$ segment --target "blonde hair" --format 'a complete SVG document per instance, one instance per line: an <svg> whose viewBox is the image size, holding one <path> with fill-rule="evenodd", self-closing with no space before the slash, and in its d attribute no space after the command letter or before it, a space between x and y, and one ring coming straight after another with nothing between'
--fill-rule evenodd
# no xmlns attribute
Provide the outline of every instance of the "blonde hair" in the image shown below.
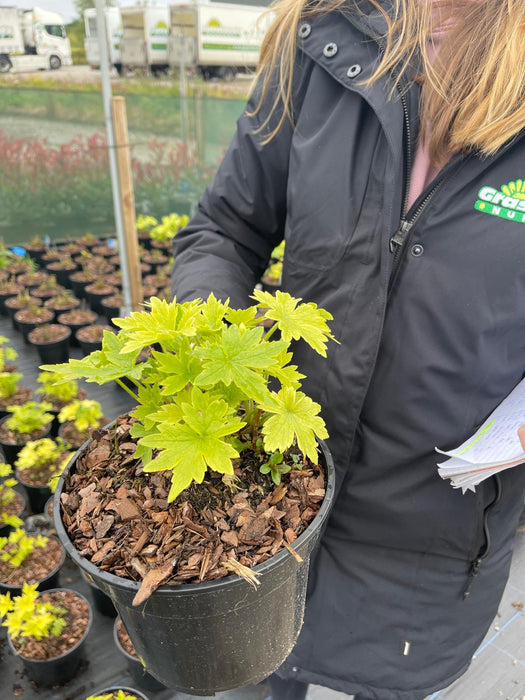
<svg viewBox="0 0 525 700"><path fill-rule="evenodd" d="M359 5L348 0L281 0L271 8L276 18L266 35L262 46L258 74L262 81L261 98L253 113L257 115L268 92L272 75L277 71L278 85L269 114L260 130L265 130L273 114L279 115L278 124L265 139L271 141L286 119L293 121L291 97L297 31L300 21L337 10L358 13L364 5L381 12L387 24L384 55L375 72L364 84L369 85L395 67L397 87L403 77L422 82L422 135L428 142L432 161L439 166L451 153L479 150L485 156L492 155L506 142L525 128L525 0L393 0L390 16L382 7L379 0L360 0ZM428 53L428 41L436 27L445 25L446 30L436 58L431 63ZM409 74L411 61L419 55L422 72L419 77Z"/></svg>

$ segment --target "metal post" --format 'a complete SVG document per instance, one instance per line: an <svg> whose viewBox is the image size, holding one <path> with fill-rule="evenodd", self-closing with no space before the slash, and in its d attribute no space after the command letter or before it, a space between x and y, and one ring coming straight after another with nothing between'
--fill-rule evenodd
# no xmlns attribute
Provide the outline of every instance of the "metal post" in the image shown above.
<svg viewBox="0 0 525 700"><path fill-rule="evenodd" d="M185 135L186 130L185 125L185 104L186 92L185 69L185 38L183 34L179 34L180 44L180 49L179 54L180 60L179 64L180 78L180 85L179 89L180 93L180 112L181 134L181 141L183 145L185 142Z"/></svg>
<svg viewBox="0 0 525 700"><path fill-rule="evenodd" d="M113 199L115 223L121 263L123 304L123 314L128 315L132 309L131 291L129 270L128 253L125 242L122 207L120 195L117 160L116 155L111 101L112 95L110 76L110 69L105 16L105 0L96 0L97 37L99 49L101 78L109 160Z"/></svg>

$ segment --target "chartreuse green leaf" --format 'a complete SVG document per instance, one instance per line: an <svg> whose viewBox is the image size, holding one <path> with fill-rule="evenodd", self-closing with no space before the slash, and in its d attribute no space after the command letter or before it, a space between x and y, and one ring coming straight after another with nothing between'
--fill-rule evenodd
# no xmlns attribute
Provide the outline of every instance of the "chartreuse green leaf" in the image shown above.
<svg viewBox="0 0 525 700"><path fill-rule="evenodd" d="M242 326L228 326L223 328L220 338L220 342L212 341L197 350L197 354L202 360L202 372L195 378L195 385L203 387L211 387L221 382L228 387L232 382L249 397L257 400L262 399L267 395L267 380L264 376L264 371L278 363L278 358L288 345L284 341L262 342L263 328L259 327L249 329Z"/></svg>
<svg viewBox="0 0 525 700"><path fill-rule="evenodd" d="M144 305L149 307L150 311L133 312L127 317L114 319L114 323L125 332L126 340L122 352L129 353L141 350L145 347L159 342L165 349L171 349L174 339L181 335L191 336L195 335L197 328L200 300L178 305L175 300L170 302L153 297Z"/></svg>
<svg viewBox="0 0 525 700"><path fill-rule="evenodd" d="M264 439L264 446L267 452L283 451L292 445L295 439L301 452L313 462L317 462L316 436L321 439L329 437L324 422L318 414L321 407L302 392L297 392L291 387L284 387L277 394L273 393L269 402L260 404L261 408L271 414L265 421L262 428Z"/></svg>
<svg viewBox="0 0 525 700"><path fill-rule="evenodd" d="M206 334L215 332L221 328L225 313L228 307L229 299L224 303L216 299L212 292L204 303L203 302L200 308L201 314L201 319L199 319L199 332Z"/></svg>
<svg viewBox="0 0 525 700"><path fill-rule="evenodd" d="M267 308L262 318L275 320L280 331L282 339L288 344L292 339L296 340L302 339L306 342L319 354L326 358L326 346L328 338L334 340L326 322L333 319L332 315L312 302L300 304L301 299L295 298L287 293L277 290L274 297L271 293L254 290L252 298L256 299L261 307Z"/></svg>
<svg viewBox="0 0 525 700"><path fill-rule="evenodd" d="M136 364L136 360L139 353L138 349L130 353L123 350L127 340L124 334L115 335L112 331L104 331L101 350L94 351L81 360L72 359L67 363L52 365L42 365L40 369L54 374L56 384L78 379L84 379L89 383L103 384L126 376L139 382L143 369L140 364Z"/></svg>
<svg viewBox="0 0 525 700"><path fill-rule="evenodd" d="M245 325L247 328L256 326L259 322L257 315L257 307L252 306L245 309L233 309L229 307L226 309L225 316L226 321L232 325Z"/></svg>
<svg viewBox="0 0 525 700"><path fill-rule="evenodd" d="M220 400L212 399L194 386L191 395L192 403L181 403L184 421L176 424L158 423L158 434L146 436L139 442L148 447L161 450L160 454L144 466L144 472L172 470L172 480L168 499L169 503L194 481L201 484L208 467L221 473L233 474L232 460L240 455L224 438L237 432L244 426L244 422L231 414L231 410L227 403Z"/></svg>
<svg viewBox="0 0 525 700"><path fill-rule="evenodd" d="M173 396L183 389L189 384L192 384L202 369L199 359L195 355L195 351L192 349L189 338L182 338L176 353L167 353L154 351L153 356L155 364L155 373L151 375L151 379L162 385L162 396Z"/></svg>

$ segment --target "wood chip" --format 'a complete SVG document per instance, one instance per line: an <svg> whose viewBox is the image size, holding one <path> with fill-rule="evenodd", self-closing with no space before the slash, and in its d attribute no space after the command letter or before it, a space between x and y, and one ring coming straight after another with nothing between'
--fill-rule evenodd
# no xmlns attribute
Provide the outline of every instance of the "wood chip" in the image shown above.
<svg viewBox="0 0 525 700"><path fill-rule="evenodd" d="M132 602L132 606L137 606L146 601L157 588L168 579L172 572L174 561L169 561L161 567L148 571L143 580L139 589Z"/></svg>

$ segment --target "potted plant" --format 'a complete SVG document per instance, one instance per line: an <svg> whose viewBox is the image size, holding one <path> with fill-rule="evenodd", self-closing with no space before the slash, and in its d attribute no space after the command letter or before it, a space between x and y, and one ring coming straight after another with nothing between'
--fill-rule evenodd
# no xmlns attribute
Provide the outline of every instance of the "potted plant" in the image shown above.
<svg viewBox="0 0 525 700"><path fill-rule="evenodd" d="M43 303L41 299L34 298L26 289L16 295L8 298L4 301L4 305L7 314L11 319L14 330L18 330L18 325L14 317L17 311L33 305L36 306L42 306Z"/></svg>
<svg viewBox="0 0 525 700"><path fill-rule="evenodd" d="M13 465L21 449L27 442L47 436L50 431L53 415L48 412L51 408L51 404L43 402L28 401L22 405L10 405L6 407L9 414L0 420L0 445L9 464Z"/></svg>
<svg viewBox="0 0 525 700"><path fill-rule="evenodd" d="M154 274L158 268L164 266L168 261L168 256L161 250L157 248L153 248L150 250L146 250L142 251L140 256L142 261L150 265L152 273Z"/></svg>
<svg viewBox="0 0 525 700"><path fill-rule="evenodd" d="M18 358L18 354L14 348L6 344L10 342L8 337L0 335L0 372L12 372L16 371L16 366L10 363Z"/></svg>
<svg viewBox="0 0 525 700"><path fill-rule="evenodd" d="M24 583L35 584L41 590L54 587L57 583L59 571L65 561L65 552L56 538L38 534L29 534L21 527L17 527L5 537L0 537L0 592L4 593L9 592L16 596L21 590Z"/></svg>
<svg viewBox="0 0 525 700"><path fill-rule="evenodd" d="M28 335L29 343L37 348L41 362L55 363L66 362L69 358L69 338L72 332L68 327L61 324L53 323L49 324L43 324L30 331Z"/></svg>
<svg viewBox="0 0 525 700"><path fill-rule="evenodd" d="M136 219L136 227L138 240L140 245L147 249L151 247L151 240L149 234L150 230L159 223L155 217L141 214Z"/></svg>
<svg viewBox="0 0 525 700"><path fill-rule="evenodd" d="M17 480L13 477L13 471L11 465L0 462L0 536L4 536L8 534L13 527L19 527L22 523L21 518L25 509L26 504L22 494L18 493L14 487L18 484Z"/></svg>
<svg viewBox="0 0 525 700"><path fill-rule="evenodd" d="M41 400L51 404L50 413L54 414L54 420L51 429L51 436L56 436L59 428L58 415L61 409L70 402L76 399L82 400L86 399L86 393L83 389L79 389L77 382L73 380L59 384L55 384L55 379L53 374L48 372L40 372L37 378L37 382L42 385L37 389L37 393L41 395Z"/></svg>
<svg viewBox="0 0 525 700"><path fill-rule="evenodd" d="M58 283L56 276L50 274L47 279L42 282L38 287L31 290L31 295L44 301L55 296L64 291L64 287Z"/></svg>
<svg viewBox="0 0 525 700"><path fill-rule="evenodd" d="M99 243L99 239L93 234L87 231L84 235L75 239L75 243L83 249L87 248L90 249L97 245Z"/></svg>
<svg viewBox="0 0 525 700"><path fill-rule="evenodd" d="M34 514L42 513L46 502L51 495L50 480L57 481L72 454L65 443L59 437L56 441L50 438L43 438L35 441L29 441L20 451L15 462L17 478L26 491L31 509Z"/></svg>
<svg viewBox="0 0 525 700"><path fill-rule="evenodd" d="M54 317L54 313L50 310L34 304L31 305L21 309L14 314L14 319L24 339L24 342L29 343L29 333L38 326L52 321Z"/></svg>
<svg viewBox="0 0 525 700"><path fill-rule="evenodd" d="M65 290L54 297L52 297L44 302L44 307L52 310L55 315L55 321L59 314L72 310L79 307L81 303L79 299L75 297L73 293L69 290Z"/></svg>
<svg viewBox="0 0 525 700"><path fill-rule="evenodd" d="M107 325L100 325L95 323L89 326L85 326L79 329L76 333L76 339L84 354L88 354L101 348L103 336L105 332L114 332L114 327Z"/></svg>
<svg viewBox="0 0 525 700"><path fill-rule="evenodd" d="M64 589L54 589L38 594L36 585L24 585L20 596L13 599L9 594L0 597L0 615L3 619L2 625L7 628L10 651L21 659L27 677L39 685L50 687L64 684L73 678L76 674L83 656L84 646L92 621L92 616L89 604L83 596L75 591Z"/></svg>
<svg viewBox="0 0 525 700"><path fill-rule="evenodd" d="M7 279L0 281L0 313L6 316L7 312L5 306L5 301L9 298L16 295L20 294L23 290L23 286L16 282L16 280L12 277L8 277Z"/></svg>
<svg viewBox="0 0 525 700"><path fill-rule="evenodd" d="M62 325L66 326L71 329L70 345L75 346L79 346L78 340L76 338L76 332L82 328L94 325L97 319L97 314L89 309L83 308L78 308L71 311L59 314L57 320Z"/></svg>
<svg viewBox="0 0 525 700"><path fill-rule="evenodd" d="M95 435L74 458L58 482L54 505L56 531L72 557L112 599L146 669L166 686L202 695L262 680L280 665L292 649L301 628L309 558L334 496L334 467L322 440L327 434L317 405L299 390L302 376L291 362L290 342L301 339L324 356L330 334L326 321L332 317L325 311L279 292L275 297L256 290L254 307L238 311L210 296L206 302L170 303L152 298L149 311L137 312L115 322L121 329L117 335L105 333L102 349L79 361L43 369L56 372L58 381L83 377L100 385L126 376L136 387L130 390L138 407ZM78 512L89 495L90 529L80 533ZM277 324L267 332L258 324L257 314L261 307ZM136 363L140 351L155 346L146 362ZM270 389L275 379L280 383L280 391ZM278 327L282 339L271 338Z"/></svg>
<svg viewBox="0 0 525 700"><path fill-rule="evenodd" d="M122 273L120 269L116 269L115 271L110 274L105 276L107 283L112 285L120 290L122 286Z"/></svg>
<svg viewBox="0 0 525 700"><path fill-rule="evenodd" d="M69 281L70 275L79 269L78 265L72 258L70 254L65 254L61 259L52 262L47 265L49 272L55 275L59 284L65 286L69 286Z"/></svg>
<svg viewBox="0 0 525 700"><path fill-rule="evenodd" d="M38 270L35 261L31 261L33 268L35 268L16 277L16 282L26 289L32 289L37 287L47 280L50 274L42 270Z"/></svg>
<svg viewBox="0 0 525 700"><path fill-rule="evenodd" d="M166 286L169 282L169 277L162 268L158 268L155 274L146 275L143 280L143 284L145 285L154 287L156 289L160 289Z"/></svg>
<svg viewBox="0 0 525 700"><path fill-rule="evenodd" d="M116 294L119 290L117 288L107 283L104 277L100 277L92 283L86 286L84 292L91 309L98 314L103 314L103 309L101 305L101 302L103 298Z"/></svg>
<svg viewBox="0 0 525 700"><path fill-rule="evenodd" d="M272 294L280 288L282 273L283 263L278 261L273 263L267 267L261 279L261 282L263 290Z"/></svg>
<svg viewBox="0 0 525 700"><path fill-rule="evenodd" d="M42 257L46 251L47 247L44 241L41 236L37 235L31 239L30 243L23 245L28 255L39 265L40 265L42 261Z"/></svg>
<svg viewBox="0 0 525 700"><path fill-rule="evenodd" d="M27 257L12 254L11 260L5 269L10 275L14 276L28 272L32 271L34 268L34 261Z"/></svg>
<svg viewBox="0 0 525 700"><path fill-rule="evenodd" d="M118 616L115 620L113 628L113 637L115 645L124 658L126 662L129 673L134 682L144 689L149 691L156 692L163 690L165 686L147 672L137 655L132 642L121 620Z"/></svg>
<svg viewBox="0 0 525 700"><path fill-rule="evenodd" d="M171 251L173 239L179 230L188 224L189 218L187 215L179 215L176 213L172 213L162 217L161 223L151 228L149 235L152 243L152 248L157 248L166 251Z"/></svg>
<svg viewBox="0 0 525 700"><path fill-rule="evenodd" d="M107 297L103 298L101 302L102 314L106 319L109 324L113 325L112 319L119 316L122 308L124 304L124 298L122 294L118 293Z"/></svg>
<svg viewBox="0 0 525 700"><path fill-rule="evenodd" d="M116 247L110 243L112 239L108 239L110 240L93 247L92 251L94 255L101 256L105 258L109 258L113 257L116 253Z"/></svg>
<svg viewBox="0 0 525 700"><path fill-rule="evenodd" d="M71 288L73 292L78 298L83 299L85 296L84 291L85 287L95 281L98 276L94 271L89 269L87 265L84 263L81 270L71 273L69 279Z"/></svg>
<svg viewBox="0 0 525 700"><path fill-rule="evenodd" d="M58 416L59 423L61 424L59 431L59 435L62 439L73 447L78 448L90 437L91 431L99 427L105 421L100 403L94 400L83 399L85 400L73 400L62 408ZM47 366L48 369L53 366Z"/></svg>
<svg viewBox="0 0 525 700"><path fill-rule="evenodd" d="M62 254L56 247L50 248L41 256L41 262L47 269L47 264L57 260L61 259Z"/></svg>
<svg viewBox="0 0 525 700"><path fill-rule="evenodd" d="M0 374L0 418L8 415L8 405L21 405L27 402L32 397L32 390L27 387L19 387L18 383L23 376L20 372L2 371Z"/></svg>
<svg viewBox="0 0 525 700"><path fill-rule="evenodd" d="M120 686L108 687L100 690L94 695L89 696L84 700L148 700L147 696L142 692L125 686L119 685Z"/></svg>
<svg viewBox="0 0 525 700"><path fill-rule="evenodd" d="M63 255L72 257L77 254L81 252L83 248L79 244L72 241L70 241L60 246L60 253Z"/></svg>

